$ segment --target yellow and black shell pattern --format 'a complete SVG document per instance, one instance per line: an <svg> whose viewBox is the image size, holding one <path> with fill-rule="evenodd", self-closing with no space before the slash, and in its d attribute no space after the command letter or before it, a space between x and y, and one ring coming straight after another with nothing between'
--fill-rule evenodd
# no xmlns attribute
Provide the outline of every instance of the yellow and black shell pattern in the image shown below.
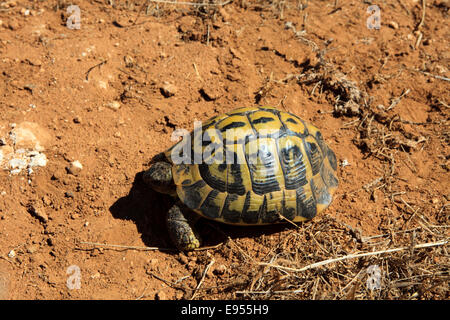
<svg viewBox="0 0 450 320"><path fill-rule="evenodd" d="M191 139L184 139L165 152L166 158L173 163L172 172L179 199L188 207L202 216L225 223L240 225L258 225L276 223L285 220L281 216L294 222L308 220L328 207L338 185L336 156L324 141L318 128L287 112L280 111L271 107L248 107L236 109L223 115L214 117L203 123L201 129L191 133ZM175 153L183 153L190 152L191 163L174 163L171 159Z"/></svg>

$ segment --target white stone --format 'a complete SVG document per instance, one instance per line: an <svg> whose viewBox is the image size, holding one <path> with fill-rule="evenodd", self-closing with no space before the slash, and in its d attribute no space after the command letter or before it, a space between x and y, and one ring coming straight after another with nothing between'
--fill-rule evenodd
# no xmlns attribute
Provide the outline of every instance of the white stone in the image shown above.
<svg viewBox="0 0 450 320"><path fill-rule="evenodd" d="M120 107L120 103L117 101L113 101L109 103L108 102L107 107L108 107L113 110L117 111Z"/></svg>
<svg viewBox="0 0 450 320"><path fill-rule="evenodd" d="M9 161L9 165L11 169L22 169L27 167L27 161L23 159L19 158L14 158Z"/></svg>
<svg viewBox="0 0 450 320"><path fill-rule="evenodd" d="M76 168L81 169L79 170L83 169L83 167L81 163L77 160L76 160L72 162L71 165Z"/></svg>
<svg viewBox="0 0 450 320"><path fill-rule="evenodd" d="M28 167L32 168L37 166L42 167L46 166L47 162L46 154L40 153L38 155L31 157L31 159L28 165Z"/></svg>

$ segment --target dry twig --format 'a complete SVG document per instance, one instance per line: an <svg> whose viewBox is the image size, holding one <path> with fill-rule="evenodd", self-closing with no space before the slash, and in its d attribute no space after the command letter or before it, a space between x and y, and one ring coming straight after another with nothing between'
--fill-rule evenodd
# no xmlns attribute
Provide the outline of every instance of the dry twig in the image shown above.
<svg viewBox="0 0 450 320"><path fill-rule="evenodd" d="M202 284L207 273L210 268L215 262L215 261L213 258L208 265L205 268L202 274L202 276L190 299L191 300L193 300L195 297Z"/></svg>
<svg viewBox="0 0 450 320"><path fill-rule="evenodd" d="M326 260L311 264L299 269L281 266L282 265L276 265L269 263L260 262L259 264L287 271L296 272L301 272L319 267L336 262L351 259L359 258L363 257L383 254L396 252L406 250L410 250L411 248L410 246L406 247L403 247L384 250L356 254L352 254L337 258L328 259ZM450 241L447 239L442 241L430 243L425 243L416 245L412 247L414 249L424 248L445 245Z"/></svg>

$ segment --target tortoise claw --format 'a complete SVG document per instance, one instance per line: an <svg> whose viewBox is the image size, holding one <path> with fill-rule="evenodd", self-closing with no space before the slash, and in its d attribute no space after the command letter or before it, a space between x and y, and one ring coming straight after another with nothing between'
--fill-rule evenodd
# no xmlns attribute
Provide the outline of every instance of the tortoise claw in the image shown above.
<svg viewBox="0 0 450 320"><path fill-rule="evenodd" d="M178 205L175 205L168 211L167 220L166 220L170 238L177 248L183 251L191 251L200 247L201 240L198 234L193 228L193 226L197 220L196 217L192 216L187 213L183 213Z"/></svg>

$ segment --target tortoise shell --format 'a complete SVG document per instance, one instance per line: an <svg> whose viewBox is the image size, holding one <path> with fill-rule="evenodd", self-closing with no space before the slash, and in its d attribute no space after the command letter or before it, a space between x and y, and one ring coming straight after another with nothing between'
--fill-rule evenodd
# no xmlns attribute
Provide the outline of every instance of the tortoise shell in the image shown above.
<svg viewBox="0 0 450 320"><path fill-rule="evenodd" d="M284 220L280 215L294 222L308 220L325 209L331 203L333 195L338 185L336 156L324 141L318 128L304 121L295 115L269 107L248 107L235 110L212 118L202 125L201 130L196 130L165 152L165 156L172 164L172 171L178 197L186 206L204 217L225 223L241 225L255 225L276 223ZM185 159L181 164L179 159Z"/></svg>

